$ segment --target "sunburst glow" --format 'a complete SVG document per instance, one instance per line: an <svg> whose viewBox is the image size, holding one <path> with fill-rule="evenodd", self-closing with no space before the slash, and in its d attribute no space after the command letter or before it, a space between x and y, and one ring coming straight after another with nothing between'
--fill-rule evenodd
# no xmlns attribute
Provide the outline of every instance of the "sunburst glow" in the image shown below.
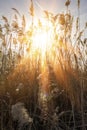
<svg viewBox="0 0 87 130"><path fill-rule="evenodd" d="M38 30L34 36L33 35L33 39L32 42L33 40L32 45L32 49L37 50L38 50L44 55L45 55L47 46L49 45L50 47L49 41L47 41L51 39L48 39L47 34L48 33L42 30L39 31Z"/></svg>
<svg viewBox="0 0 87 130"><path fill-rule="evenodd" d="M34 23L34 25L32 29L32 35L31 40L32 42L30 52L32 54L36 54L37 51L39 55L40 54L42 58L42 60L45 60L43 58L45 58L47 53L49 52L50 53L52 49L54 38L54 32L53 27L51 22L47 23L49 22L46 20L40 20L41 23L37 24L39 23Z"/></svg>

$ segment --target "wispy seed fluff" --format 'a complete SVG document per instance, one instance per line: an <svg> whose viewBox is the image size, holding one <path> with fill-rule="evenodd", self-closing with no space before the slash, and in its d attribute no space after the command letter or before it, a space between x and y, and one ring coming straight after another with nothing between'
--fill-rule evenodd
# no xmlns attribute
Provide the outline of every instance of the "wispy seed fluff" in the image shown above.
<svg viewBox="0 0 87 130"><path fill-rule="evenodd" d="M25 130L25 127L29 127L33 122L33 120L29 115L29 113L28 113L26 108L25 107L23 103L19 102L14 105L12 105L11 112L13 120L13 121L17 121L18 123L18 128L19 130L23 130L23 127Z"/></svg>

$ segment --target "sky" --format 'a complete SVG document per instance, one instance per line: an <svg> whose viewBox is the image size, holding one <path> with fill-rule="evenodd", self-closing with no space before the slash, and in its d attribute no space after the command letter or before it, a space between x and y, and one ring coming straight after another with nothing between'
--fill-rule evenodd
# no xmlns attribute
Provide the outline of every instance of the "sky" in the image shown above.
<svg viewBox="0 0 87 130"><path fill-rule="evenodd" d="M12 9L10 8L14 8L18 9L18 11L22 14L26 14L24 15L28 17L29 15L30 0L0 0L0 20L2 15L7 16L11 18L14 13ZM66 8L65 5L65 1L67 0L33 0L34 5L35 9L35 12L37 17L41 15L39 14L42 14L42 9L45 10L51 11L51 12L55 14L63 12ZM80 10L80 15L82 24L86 22L87 20L87 0L79 0L81 1ZM71 0L70 8L71 12L75 17L77 13L77 0ZM1 19L0 21L1 23Z"/></svg>

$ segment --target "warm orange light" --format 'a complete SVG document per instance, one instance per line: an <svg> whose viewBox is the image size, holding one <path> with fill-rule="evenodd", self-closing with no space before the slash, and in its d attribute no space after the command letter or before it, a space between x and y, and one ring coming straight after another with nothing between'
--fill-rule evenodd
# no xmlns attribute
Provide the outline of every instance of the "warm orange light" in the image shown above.
<svg viewBox="0 0 87 130"><path fill-rule="evenodd" d="M36 52L40 52L37 54L40 54L42 58L42 60L46 57L46 53L50 51L51 51L54 38L53 40L53 30L52 26L50 22L48 24L48 21L43 20L41 22L41 26L37 24L39 23L34 23L34 26L32 31L33 33L31 41L32 40L31 50L30 48L31 55L34 54L36 54Z"/></svg>

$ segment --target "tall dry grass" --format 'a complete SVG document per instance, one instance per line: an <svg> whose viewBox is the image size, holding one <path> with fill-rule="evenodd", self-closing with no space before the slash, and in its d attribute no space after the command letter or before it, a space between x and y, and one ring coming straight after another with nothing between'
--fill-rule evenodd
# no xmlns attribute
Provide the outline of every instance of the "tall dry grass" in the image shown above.
<svg viewBox="0 0 87 130"><path fill-rule="evenodd" d="M0 37L1 41L0 48L0 92L1 90L0 97L0 107L1 105L0 114L0 120L1 124L0 126L1 130L6 129L6 127L10 129L14 129L10 118L13 115L13 119L15 117L18 122L20 129L27 123L28 117L28 113L33 119L35 124L34 128L29 129L53 129L59 129L60 127L63 129L77 129L77 127L81 129L86 129L87 123L86 115L87 105L86 101L87 95L86 97L87 90L86 85L87 87L87 56L86 58L87 38L82 38L87 28L87 22L85 26L81 31L80 24L80 1L78 0L77 3L78 15L76 19L72 15L68 6L72 3L68 0L67 0L65 4L66 8L66 13L62 13L55 15L45 10L44 13L46 18L45 19L49 21L52 25L53 36L52 51L46 51L46 55L44 65L45 63L45 67L42 66L41 53L37 50L31 57L32 51L31 53L32 41L32 37L34 33L38 28L38 27L43 28L42 24L40 20L38 20L38 26L34 26L34 14L35 16L33 1L31 1L30 12L31 17L32 15L32 21L30 26L28 30L26 30L26 26L27 22L25 16L20 14L20 13L17 9L13 8L11 9L14 11L14 15L13 19L10 24L8 17L2 16L3 22L0 26ZM28 111L27 113L22 103L17 102L24 102L27 107ZM75 24L75 31L73 35L73 28ZM29 55L25 58L25 53ZM4 116L5 116L7 120L4 120ZM45 94L43 92L43 88L44 88ZM12 115L11 114L11 107L12 109ZM43 67L44 71L41 70ZM46 86L45 89L43 86ZM9 117L6 116L9 115Z"/></svg>

